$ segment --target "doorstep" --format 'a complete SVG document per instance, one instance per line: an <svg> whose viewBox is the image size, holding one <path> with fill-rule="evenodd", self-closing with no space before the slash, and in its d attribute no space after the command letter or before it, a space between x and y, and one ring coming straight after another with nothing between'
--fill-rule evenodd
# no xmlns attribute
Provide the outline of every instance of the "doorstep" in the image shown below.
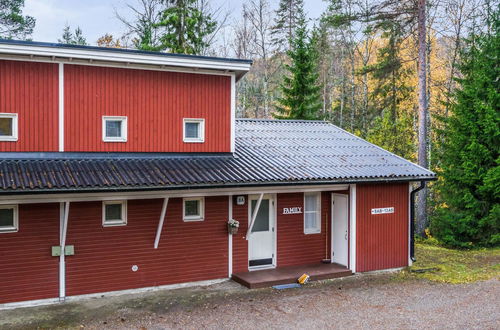
<svg viewBox="0 0 500 330"><path fill-rule="evenodd" d="M352 272L347 267L334 263L328 264L319 263L315 264L294 266L289 266L263 270L252 271L239 273L231 275L233 280L251 289L269 287L282 284L296 283L299 277L304 274L308 274L310 276L309 281L330 279L348 276L352 275Z"/></svg>

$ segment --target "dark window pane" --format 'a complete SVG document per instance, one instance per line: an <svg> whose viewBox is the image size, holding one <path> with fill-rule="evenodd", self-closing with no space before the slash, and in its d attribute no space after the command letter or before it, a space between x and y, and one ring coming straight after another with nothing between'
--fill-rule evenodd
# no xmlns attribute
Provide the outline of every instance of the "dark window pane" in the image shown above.
<svg viewBox="0 0 500 330"><path fill-rule="evenodd" d="M187 122L189 123L185 123L185 132L186 138L199 138L199 123L191 123Z"/></svg>
<svg viewBox="0 0 500 330"><path fill-rule="evenodd" d="M0 118L0 136L12 136L13 134L13 126L12 128L13 119L11 118Z"/></svg>
<svg viewBox="0 0 500 330"><path fill-rule="evenodd" d="M185 216L199 216L200 214L200 204L199 200L188 200L186 201L185 202Z"/></svg>
<svg viewBox="0 0 500 330"><path fill-rule="evenodd" d="M122 220L122 204L106 204L105 207L105 213L106 211L105 219L106 221L121 220Z"/></svg>
<svg viewBox="0 0 500 330"><path fill-rule="evenodd" d="M110 120L106 121L106 137L120 137L122 136L121 132L122 122L118 120Z"/></svg>
<svg viewBox="0 0 500 330"><path fill-rule="evenodd" d="M0 209L0 227L13 227L14 225L14 210L12 209Z"/></svg>
<svg viewBox="0 0 500 330"><path fill-rule="evenodd" d="M270 231L269 230L269 200L267 199L262 199L261 204L254 223L252 230L252 232ZM256 200L252 200L252 215L254 211L257 203L257 201Z"/></svg>

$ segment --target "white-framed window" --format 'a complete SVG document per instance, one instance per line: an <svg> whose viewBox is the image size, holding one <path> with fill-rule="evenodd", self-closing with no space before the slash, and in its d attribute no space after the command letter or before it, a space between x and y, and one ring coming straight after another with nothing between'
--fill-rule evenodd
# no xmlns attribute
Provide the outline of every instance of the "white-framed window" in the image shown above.
<svg viewBox="0 0 500 330"><path fill-rule="evenodd" d="M18 141L18 115L15 113L0 113L0 141Z"/></svg>
<svg viewBox="0 0 500 330"><path fill-rule="evenodd" d="M313 192L311 193L304 193L304 234L313 234L321 232L321 207L320 209L321 201L321 192Z"/></svg>
<svg viewBox="0 0 500 330"><path fill-rule="evenodd" d="M18 205L0 205L0 233L18 232Z"/></svg>
<svg viewBox="0 0 500 330"><path fill-rule="evenodd" d="M197 198L183 198L183 221L204 221L204 197L199 197Z"/></svg>
<svg viewBox="0 0 500 330"><path fill-rule="evenodd" d="M102 116L102 126L103 142L127 142L127 116Z"/></svg>
<svg viewBox="0 0 500 330"><path fill-rule="evenodd" d="M183 123L183 141L190 143L203 143L205 139L205 119L184 118Z"/></svg>
<svg viewBox="0 0 500 330"><path fill-rule="evenodd" d="M103 226L121 226L127 224L127 201L103 201L102 206L102 216Z"/></svg>

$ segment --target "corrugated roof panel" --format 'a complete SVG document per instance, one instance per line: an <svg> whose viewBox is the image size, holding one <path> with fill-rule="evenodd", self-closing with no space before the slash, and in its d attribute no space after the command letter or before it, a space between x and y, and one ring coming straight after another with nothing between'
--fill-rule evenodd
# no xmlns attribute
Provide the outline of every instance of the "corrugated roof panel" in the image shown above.
<svg viewBox="0 0 500 330"><path fill-rule="evenodd" d="M18 154L16 159L9 159L8 152L0 157L0 189L4 192L28 192L40 190L48 191L84 189L93 190L105 189L110 187L118 189L151 188L206 185L295 183L306 184L320 181L333 183L349 181L384 180L390 179L411 180L431 179L435 177L433 173L363 140L329 123L316 121L252 120L241 119L236 121L236 151L234 155L164 154L108 154L98 157L81 154L81 157L65 157L65 154L41 154L36 158L32 153Z"/></svg>

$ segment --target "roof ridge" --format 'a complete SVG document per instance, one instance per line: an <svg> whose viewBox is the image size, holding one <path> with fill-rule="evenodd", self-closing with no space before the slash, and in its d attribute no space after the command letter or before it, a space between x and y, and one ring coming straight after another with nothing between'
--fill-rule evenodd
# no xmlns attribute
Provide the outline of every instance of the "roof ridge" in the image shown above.
<svg viewBox="0 0 500 330"><path fill-rule="evenodd" d="M321 123L330 124L330 123L324 120L316 120L296 119L278 119L258 118L236 118L236 121L246 121L267 122L272 122L281 123L294 122L315 123Z"/></svg>

